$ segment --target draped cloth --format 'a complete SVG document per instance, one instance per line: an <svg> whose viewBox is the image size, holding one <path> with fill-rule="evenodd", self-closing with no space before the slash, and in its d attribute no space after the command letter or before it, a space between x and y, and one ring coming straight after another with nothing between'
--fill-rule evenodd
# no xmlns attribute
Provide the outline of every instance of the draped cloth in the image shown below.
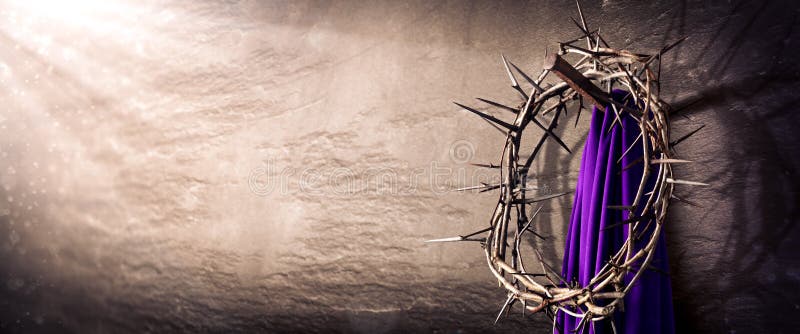
<svg viewBox="0 0 800 334"><path fill-rule="evenodd" d="M575 195L570 224L566 240L562 276L570 284L587 285L617 251L627 238L627 225L622 224L605 229L624 220L630 212L607 207L632 204L641 181L642 171L642 153L641 140L618 162L621 155L637 138L640 132L638 122L623 113L621 126L617 123L609 130L616 117L614 111L609 109L602 112L595 107L592 112L591 126L585 143ZM617 309L613 318L597 321L584 327L583 333L612 333L611 320L618 333L674 334L673 309L666 251L662 233L649 268L636 282L624 299L624 309ZM559 311L554 333L572 333L578 326L581 319ZM611 93L615 100L622 101L628 92L616 90ZM639 250L646 244L648 237L634 243L634 249ZM654 177L650 177L645 193L653 189ZM626 283L634 276L631 272L626 278ZM598 299L597 305L604 305L608 303ZM574 312L582 315L583 311L572 308Z"/></svg>

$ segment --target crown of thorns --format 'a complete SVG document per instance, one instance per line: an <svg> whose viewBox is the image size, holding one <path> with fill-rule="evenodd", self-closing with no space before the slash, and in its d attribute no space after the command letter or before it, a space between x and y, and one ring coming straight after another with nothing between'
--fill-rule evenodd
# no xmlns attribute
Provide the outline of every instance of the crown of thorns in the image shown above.
<svg viewBox="0 0 800 334"><path fill-rule="evenodd" d="M509 294L495 322L518 300L530 312L544 312L555 320L555 314L560 311L582 319L579 326L608 318L620 307L626 294L649 266L657 244L671 199L681 200L673 195L674 184L702 185L706 184L673 178L672 164L690 162L674 158L673 146L693 133L674 141L669 142L669 116L672 111L669 105L659 98L661 56L687 38L682 38L653 54L637 53L611 48L597 30L589 31L579 4L580 21L572 20L582 33L579 37L559 44L559 52L545 56L543 70L534 80L503 56L502 61L512 86L524 101L516 108L478 97L478 101L515 115L513 121L508 122L468 106L456 103L460 107L483 118L506 135L500 163L476 166L498 169L501 175L501 183L462 188L457 190L498 190L500 194L487 228L464 236L433 240L429 242L458 241L478 241L483 245L489 269ZM569 283L546 261L534 244L533 255L538 264L533 272L526 268L519 245L528 232L535 234L531 226L541 207L528 217L528 206L565 195L561 193L535 197L528 196L526 182L529 168L548 138L571 153L568 147L554 132L571 99L578 101L578 119L583 108L594 106L614 113L615 120L611 127L622 122L622 117L631 117L638 123L640 134L622 154L627 154L641 141L642 158L630 165L641 164L643 172L633 203L607 208L627 211L627 218L612 225L627 227L627 239L599 272L584 286ZM520 158L521 139L532 123L541 133L533 150L525 159ZM621 88L627 91L626 101L620 102L610 97L613 88ZM516 72L531 88L526 91L517 80ZM549 73L561 80L545 83ZM655 186L647 182L654 175ZM634 248L634 240L644 247ZM578 59L571 64L566 57Z"/></svg>

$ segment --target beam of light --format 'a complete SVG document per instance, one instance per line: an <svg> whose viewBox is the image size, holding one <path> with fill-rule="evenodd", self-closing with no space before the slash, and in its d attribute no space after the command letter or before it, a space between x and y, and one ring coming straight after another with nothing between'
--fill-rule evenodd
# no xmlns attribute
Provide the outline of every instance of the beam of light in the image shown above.
<svg viewBox="0 0 800 334"><path fill-rule="evenodd" d="M148 115L157 114L158 92L148 81L155 64L165 57L154 51L161 48L172 50L186 47L181 42L160 33L181 12L164 6L122 0L38 1L0 1L0 126L0 130L7 134L0 139L0 186L14 202L0 204L0 215L6 211L20 221L26 219L41 205L74 191L94 193L98 184L112 184L114 176L103 163L92 158L92 151L102 146L114 160L132 150L132 144L113 134L122 125L136 124L146 128ZM7 211L5 207L14 208L26 197L29 211ZM101 229L114 229L114 224L95 224L87 218L86 223ZM85 181L86 173L94 174L95 184ZM38 239L46 240L47 234L30 232ZM70 209L62 209L62 215L69 216ZM85 203L75 201L72 205L83 207Z"/></svg>
<svg viewBox="0 0 800 334"><path fill-rule="evenodd" d="M7 207L17 221L35 213L50 224L65 222L71 226L90 227L113 234L128 225L129 212L148 205L161 206L148 195L133 209L117 206L131 196L138 196L138 187L155 183L154 179L166 174L179 175L184 172L179 166L167 171L159 170L152 179L132 172L136 168L144 169L163 162L178 141L190 147L194 141L184 141L187 137L200 138L222 132L217 122L222 104L241 99L252 105L265 106L263 91L237 85L242 63L250 60L252 43L277 40L288 33L297 35L293 27L257 21L250 14L238 16L218 12L224 5L199 3L188 6L183 4L125 0L41 1L0 1L0 129L8 135L0 137L0 217ZM210 236L230 235L231 245L236 243L236 233L220 233L217 229L235 227L239 225L209 224L207 228L179 234L175 238L203 239ZM49 244L48 234L31 230L29 244ZM90 219L92 213L105 210L119 216L114 219ZM269 30L270 35L257 34L245 43L242 36L249 30ZM208 89L220 81L235 90ZM43 209L47 204L58 208L58 217ZM18 211L17 205L32 203L31 211ZM12 204L4 203L5 194L14 199ZM90 248L91 242L86 242L74 248Z"/></svg>
<svg viewBox="0 0 800 334"><path fill-rule="evenodd" d="M67 1L47 0L37 0L31 1L15 0L5 4L2 14L8 18L8 22L12 29L6 31L14 38L32 38L47 42L54 36L32 34L36 29L53 34L61 34L80 31L94 36L113 35L119 38L129 38L136 29L135 19L145 14L142 8L131 5L125 1L115 0L110 1L92 0Z"/></svg>

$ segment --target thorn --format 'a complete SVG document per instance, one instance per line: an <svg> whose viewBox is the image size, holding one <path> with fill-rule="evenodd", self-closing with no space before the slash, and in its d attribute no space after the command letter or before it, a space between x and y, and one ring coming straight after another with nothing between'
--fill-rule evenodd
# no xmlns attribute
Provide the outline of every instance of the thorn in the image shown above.
<svg viewBox="0 0 800 334"><path fill-rule="evenodd" d="M688 39L688 36L683 36L685 37L680 38L676 41L666 46L659 51L659 53L651 56L649 58L644 64L642 68L638 73L638 75L641 75L647 67L653 60L658 59L665 53L673 48L682 42Z"/></svg>
<svg viewBox="0 0 800 334"><path fill-rule="evenodd" d="M637 216L624 220L620 222L609 225L602 229L603 231L611 229L615 227L645 220L654 218L654 215L652 213L642 216Z"/></svg>
<svg viewBox="0 0 800 334"><path fill-rule="evenodd" d="M491 185L487 184L483 184L481 185L464 187L451 190L452 191L463 191L480 189L484 190L485 189L492 190L500 187L502 185L500 184Z"/></svg>
<svg viewBox="0 0 800 334"><path fill-rule="evenodd" d="M626 150L620 157L617 162L617 163L621 163L622 160L625 155L630 152L630 151L642 137L643 133L641 131L635 140L634 138L634 140Z"/></svg>
<svg viewBox="0 0 800 334"><path fill-rule="evenodd" d="M513 131L517 131L517 127L492 116L479 111L456 102L452 102L462 108L475 114L483 118L491 121L508 129Z"/></svg>
<svg viewBox="0 0 800 334"><path fill-rule="evenodd" d="M452 237L446 238L434 239L423 241L426 243L446 242L452 242L461 241L464 239L463 238L459 236L457 237Z"/></svg>
<svg viewBox="0 0 800 334"><path fill-rule="evenodd" d="M528 222L520 231L518 234L518 238L522 236L524 232L529 231L535 235L536 236L543 240L544 240L548 239L544 237L534 231L530 229L530 224L531 224L533 220L533 216ZM539 210L537 210L537 214L542 207L540 206Z"/></svg>
<svg viewBox="0 0 800 334"><path fill-rule="evenodd" d="M511 80L512 84L511 86L521 94L524 100L528 100L529 96L522 90L513 74L510 69L509 64L504 55L501 54L502 59L506 70L510 80Z"/></svg>
<svg viewBox="0 0 800 334"><path fill-rule="evenodd" d="M499 186L501 185L496 185L494 186L488 186L485 188L479 191L481 193L493 190L501 187Z"/></svg>
<svg viewBox="0 0 800 334"><path fill-rule="evenodd" d="M461 237L465 239L478 234L486 232L492 229L492 227L488 227L488 228L483 229L479 231L475 232L472 233L464 236Z"/></svg>
<svg viewBox="0 0 800 334"><path fill-rule="evenodd" d="M485 242L485 238L479 239L469 239L459 236L457 237L453 237L437 239L433 239L424 241L426 243L451 242L470 241L472 241Z"/></svg>
<svg viewBox="0 0 800 334"><path fill-rule="evenodd" d="M674 42L669 45L664 47L659 53L659 55L662 55L676 46L689 38L689 36L683 36Z"/></svg>
<svg viewBox="0 0 800 334"><path fill-rule="evenodd" d="M510 62L508 63L525 79L530 85L534 87L538 93L540 93L544 92L544 89L542 88L532 79L518 67L514 64L514 63Z"/></svg>
<svg viewBox="0 0 800 334"><path fill-rule="evenodd" d="M513 88L519 92L524 100L526 100L526 101L530 99L530 97L522 90L520 86L514 86Z"/></svg>
<svg viewBox="0 0 800 334"><path fill-rule="evenodd" d="M609 128L607 132L607 134L611 132L614 127L615 124L620 124L620 126L622 126L622 122L620 116L620 114L615 104L611 103L610 106L611 106L614 113L615 118Z"/></svg>
<svg viewBox="0 0 800 334"><path fill-rule="evenodd" d="M590 36L588 30L584 29L574 18L570 17L570 18L575 25L579 28L584 35L584 37L588 39ZM578 48L585 51L591 51L586 49ZM571 45L569 46L576 47L572 45Z"/></svg>
<svg viewBox="0 0 800 334"><path fill-rule="evenodd" d="M517 199L513 200L512 203L517 204L529 204L533 203L552 199L563 196L568 194L568 192L562 192L564 193L552 194L554 195L549 195L533 198L523 200Z"/></svg>
<svg viewBox="0 0 800 334"><path fill-rule="evenodd" d="M621 172L627 170L636 165L642 162L643 162L644 158L642 157L640 157L631 162L627 165L623 167L619 174L621 174Z"/></svg>
<svg viewBox="0 0 800 334"><path fill-rule="evenodd" d="M578 334L583 334L586 328L587 317L588 319L589 317L589 313L585 313L584 315L576 326L577 327L569 332L573 333Z"/></svg>
<svg viewBox="0 0 800 334"><path fill-rule="evenodd" d="M538 154L543 145L545 140L548 135L549 134L545 133L540 138L538 142L531 155L527 158L525 164L522 166L530 167L533 161ZM553 129L557 124L558 119L562 110L563 104L558 104L556 110L556 112L549 124L547 129Z"/></svg>
<svg viewBox="0 0 800 334"><path fill-rule="evenodd" d="M547 240L547 238L528 228L527 230L529 231L537 237L542 240Z"/></svg>
<svg viewBox="0 0 800 334"><path fill-rule="evenodd" d="M678 184L692 185L699 186L710 186L710 184L699 182L682 180L667 178L666 181L667 183Z"/></svg>
<svg viewBox="0 0 800 334"><path fill-rule="evenodd" d="M525 315L525 312L527 308L526 304L526 300L524 299L521 300L522 304L522 316L524 319Z"/></svg>
<svg viewBox="0 0 800 334"><path fill-rule="evenodd" d="M578 37L568 41L563 42L559 43L565 45L570 45L582 39L586 38L586 34L582 34ZM598 32L599 34L599 29L595 29L595 30L590 31L590 35L594 35L596 36ZM574 18L571 19L574 21ZM578 27L580 28L579 24Z"/></svg>
<svg viewBox="0 0 800 334"><path fill-rule="evenodd" d="M536 217L541 210L542 210L543 206L539 206L539 208L535 211L531 217L531 221Z"/></svg>
<svg viewBox="0 0 800 334"><path fill-rule="evenodd" d="M666 276L671 276L668 271L665 270L654 266L655 265L649 264L646 268L646 269L651 270L658 273L662 274Z"/></svg>
<svg viewBox="0 0 800 334"><path fill-rule="evenodd" d="M501 134L506 135L508 134L507 131L506 131L494 123L490 121L485 118L481 118L482 120L486 122L491 126L500 132Z"/></svg>
<svg viewBox="0 0 800 334"><path fill-rule="evenodd" d="M596 32L598 39L602 42L605 47L610 47L609 45L604 39L600 33L600 29L599 26L596 30Z"/></svg>
<svg viewBox="0 0 800 334"><path fill-rule="evenodd" d="M502 53L501 56L503 63L508 75L511 82L511 86L514 87L519 87L519 85L516 79L510 69L509 64L506 58Z"/></svg>
<svg viewBox="0 0 800 334"><path fill-rule="evenodd" d="M596 29L597 35L596 33L595 47L595 51L599 51L600 43L600 37L599 32L600 28Z"/></svg>
<svg viewBox="0 0 800 334"><path fill-rule="evenodd" d="M583 29L584 31L588 31L587 25L582 10L579 0L576 0L576 4Z"/></svg>
<svg viewBox="0 0 800 334"><path fill-rule="evenodd" d="M549 137L553 139L563 148L569 153L571 154L572 152L564 142L549 129L545 127L533 117L530 117L531 121L547 133L548 133Z"/></svg>
<svg viewBox="0 0 800 334"><path fill-rule="evenodd" d="M471 163L469 164L474 166L488 168L494 169L499 168L501 167L499 165L489 164Z"/></svg>
<svg viewBox="0 0 800 334"><path fill-rule="evenodd" d="M651 160L651 164L657 164L676 163L692 163L692 161L680 159L653 159L655 160Z"/></svg>
<svg viewBox="0 0 800 334"><path fill-rule="evenodd" d="M515 114L516 114L520 111L518 110L493 101L481 98L477 98L477 100L478 100L493 106L509 111Z"/></svg>
<svg viewBox="0 0 800 334"><path fill-rule="evenodd" d="M539 207L534 213L526 224L518 233L517 238L521 237L522 236L524 232L529 231L535 235L543 240L547 240L545 238L534 231L533 230L529 230L529 228L535 217L536 217L543 207L544 206L539 206Z"/></svg>
<svg viewBox="0 0 800 334"><path fill-rule="evenodd" d="M495 320L494 325L495 323L496 325L500 318L509 306L515 301L514 296L513 294L509 294L508 298L502 307Z"/></svg>

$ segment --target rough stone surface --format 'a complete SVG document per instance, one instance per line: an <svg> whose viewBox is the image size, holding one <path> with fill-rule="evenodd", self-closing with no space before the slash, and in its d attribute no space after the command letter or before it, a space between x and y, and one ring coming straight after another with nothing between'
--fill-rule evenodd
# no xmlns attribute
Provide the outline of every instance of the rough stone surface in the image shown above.
<svg viewBox="0 0 800 334"><path fill-rule="evenodd" d="M495 195L446 192L447 187L493 178L466 162L497 162L503 138L495 130L449 103L454 100L476 105L475 95L517 104L498 59L501 52L530 72L538 73L546 46L578 35L568 16L577 17L573 2L495 2L225 1L81 1L3 2L0 11L0 332L145 332L509 332L548 333L551 327L543 315L522 316L517 308L496 326L491 325L505 295L491 279L478 244L422 244L423 240L467 233L485 227ZM685 34L691 38L664 58L664 97L679 107L701 98L673 120L676 138L704 124L702 131L676 147L680 157L698 162L675 170L680 177L713 184L707 188L678 187L677 194L701 206L673 205L667 232L679 333L790 333L800 325L799 191L800 143L798 139L798 5L791 1L656 1L584 1L590 26L599 27L611 44L649 53ZM579 154L569 155L548 144L537 167L542 192L569 190L577 174ZM540 245L555 263L561 255L571 197L547 204L538 229L550 239ZM586 119L560 131L575 153L581 152Z"/></svg>

